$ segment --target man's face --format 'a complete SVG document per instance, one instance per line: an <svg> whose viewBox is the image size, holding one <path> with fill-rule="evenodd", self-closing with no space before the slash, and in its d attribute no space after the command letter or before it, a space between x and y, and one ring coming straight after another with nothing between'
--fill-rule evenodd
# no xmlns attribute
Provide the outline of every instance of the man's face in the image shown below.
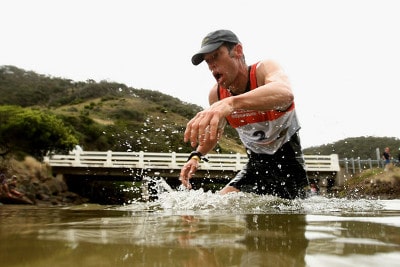
<svg viewBox="0 0 400 267"><path fill-rule="evenodd" d="M216 50L212 52L208 53L204 55L204 59L217 82L219 84L227 88L231 84L234 79L236 75L234 60L233 51L229 51L226 46L222 45Z"/></svg>

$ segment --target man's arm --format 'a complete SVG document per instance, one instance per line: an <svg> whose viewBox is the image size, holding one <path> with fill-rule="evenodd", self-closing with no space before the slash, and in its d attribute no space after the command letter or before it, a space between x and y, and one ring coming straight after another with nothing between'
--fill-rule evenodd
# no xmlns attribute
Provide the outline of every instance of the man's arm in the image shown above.
<svg viewBox="0 0 400 267"><path fill-rule="evenodd" d="M294 100L294 98L288 77L280 66L276 62L269 60L262 61L257 65L256 74L258 86L257 88L246 93L235 96L227 99L231 100L230 104L233 110L245 109L250 110L285 110L290 107Z"/></svg>
<svg viewBox="0 0 400 267"><path fill-rule="evenodd" d="M201 159L197 157L193 157L188 160L181 170L180 175L180 179L182 183L185 187L190 189L191 187L189 180L195 173L197 171L199 162ZM223 128L226 124L222 122L218 131L218 138L214 139L210 139L209 136L210 131L206 131L204 137L205 141L200 143L195 150L202 155L205 155L215 147L220 137L223 133ZM185 142L190 138L191 132L195 126L193 122L197 120L202 116L198 113L188 124L185 133ZM217 86L214 86L210 91L209 97L209 101L210 105L211 105L218 100L217 91Z"/></svg>

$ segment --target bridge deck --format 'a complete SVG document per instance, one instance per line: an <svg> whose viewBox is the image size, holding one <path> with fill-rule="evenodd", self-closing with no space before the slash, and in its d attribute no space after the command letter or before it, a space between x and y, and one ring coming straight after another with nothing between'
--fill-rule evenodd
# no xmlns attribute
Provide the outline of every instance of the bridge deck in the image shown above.
<svg viewBox="0 0 400 267"><path fill-rule="evenodd" d="M99 168L105 168L109 169L116 168L120 169L122 168L162 170L180 170L185 163L189 155L188 153L174 153L138 152L118 152L108 151L104 152L98 151L77 151L64 155L53 155L44 160L52 167L70 167ZM248 160L247 154L208 154L209 162L201 162L199 170L216 171L231 171L236 172L241 170ZM340 169L338 157L335 153L330 155L304 155L305 167L307 172L338 172Z"/></svg>

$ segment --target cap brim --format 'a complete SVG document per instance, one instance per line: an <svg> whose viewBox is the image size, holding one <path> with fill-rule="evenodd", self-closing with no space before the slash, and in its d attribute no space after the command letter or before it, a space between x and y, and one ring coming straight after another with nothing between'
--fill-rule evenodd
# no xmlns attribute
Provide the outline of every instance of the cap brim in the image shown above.
<svg viewBox="0 0 400 267"><path fill-rule="evenodd" d="M192 60L193 65L199 65L204 59L204 54L212 52L219 48L223 43L224 42L218 42L216 43L210 44L203 47L194 55L193 56L191 60Z"/></svg>

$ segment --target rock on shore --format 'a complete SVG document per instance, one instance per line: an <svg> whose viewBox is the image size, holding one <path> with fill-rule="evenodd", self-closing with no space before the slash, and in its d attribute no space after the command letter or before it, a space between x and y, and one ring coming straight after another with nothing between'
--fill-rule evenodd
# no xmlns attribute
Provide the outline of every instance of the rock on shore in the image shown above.
<svg viewBox="0 0 400 267"><path fill-rule="evenodd" d="M25 204L48 205L76 205L84 203L88 201L88 199L82 197L75 193L68 191L68 188L65 182L61 179L52 176L51 170L50 166L39 162L35 159L31 157L26 157L23 161L19 161L12 159L6 164L7 168L2 170L9 182L15 183L12 187L19 192L23 194L23 197L10 197L0 190L0 203L7 204Z"/></svg>

